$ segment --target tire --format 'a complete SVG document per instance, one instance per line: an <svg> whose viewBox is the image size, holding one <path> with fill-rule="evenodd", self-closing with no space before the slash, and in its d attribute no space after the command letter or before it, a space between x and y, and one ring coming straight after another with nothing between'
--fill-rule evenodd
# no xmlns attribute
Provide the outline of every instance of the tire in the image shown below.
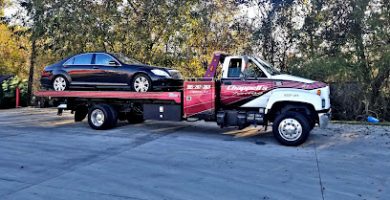
<svg viewBox="0 0 390 200"><path fill-rule="evenodd" d="M54 78L52 82L52 86L53 90L58 91L64 91L69 89L69 82L64 76L60 75Z"/></svg>
<svg viewBox="0 0 390 200"><path fill-rule="evenodd" d="M313 130L316 124L315 117L317 117L313 114L308 115L306 114L305 116L307 119L309 123L310 129L310 131Z"/></svg>
<svg viewBox="0 0 390 200"><path fill-rule="evenodd" d="M88 114L88 110L87 107L80 107L75 111L74 118L75 122L80 122L84 120Z"/></svg>
<svg viewBox="0 0 390 200"><path fill-rule="evenodd" d="M104 130L109 129L115 126L117 121L117 114L116 116L115 111L111 106L104 104L99 104L92 107L91 107L88 113L88 122L91 128L95 129L96 130Z"/></svg>
<svg viewBox="0 0 390 200"><path fill-rule="evenodd" d="M284 145L289 146L296 146L300 145L306 141L310 133L311 128L310 123L306 116L300 113L296 112L286 112L282 113L276 117L273 123L273 133L278 142Z"/></svg>
<svg viewBox="0 0 390 200"><path fill-rule="evenodd" d="M310 131L313 130L316 124L316 122L314 120L310 119L308 119L310 127Z"/></svg>
<svg viewBox="0 0 390 200"><path fill-rule="evenodd" d="M116 127L118 122L118 112L111 106L107 105L110 110L112 114L111 125L111 127Z"/></svg>
<svg viewBox="0 0 390 200"><path fill-rule="evenodd" d="M147 92L152 90L152 84L151 80L147 75L143 74L139 74L134 77L132 82L131 85L133 91L138 92Z"/></svg>

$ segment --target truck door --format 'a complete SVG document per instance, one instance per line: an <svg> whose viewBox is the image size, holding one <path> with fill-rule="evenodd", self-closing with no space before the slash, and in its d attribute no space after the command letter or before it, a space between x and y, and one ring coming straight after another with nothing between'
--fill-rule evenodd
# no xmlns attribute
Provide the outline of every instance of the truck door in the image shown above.
<svg viewBox="0 0 390 200"><path fill-rule="evenodd" d="M271 80L267 79L266 75L261 69L251 58L243 57L237 58L231 58L230 60L226 60L226 66L224 66L224 75L221 81L220 103L222 108L231 107L235 107L240 106L260 96L265 92L272 88L273 84Z"/></svg>

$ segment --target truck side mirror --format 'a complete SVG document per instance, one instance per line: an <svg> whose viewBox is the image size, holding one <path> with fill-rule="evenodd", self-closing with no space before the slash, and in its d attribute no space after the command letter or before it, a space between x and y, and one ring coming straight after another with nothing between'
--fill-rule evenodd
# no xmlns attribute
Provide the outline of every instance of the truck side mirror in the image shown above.
<svg viewBox="0 0 390 200"><path fill-rule="evenodd" d="M243 79L247 79L247 75L243 72L240 72L240 78Z"/></svg>

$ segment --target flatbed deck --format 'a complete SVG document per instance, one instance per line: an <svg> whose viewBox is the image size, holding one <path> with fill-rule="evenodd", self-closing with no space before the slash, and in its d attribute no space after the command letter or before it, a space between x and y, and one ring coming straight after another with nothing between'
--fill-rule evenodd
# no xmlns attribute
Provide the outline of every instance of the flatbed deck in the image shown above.
<svg viewBox="0 0 390 200"><path fill-rule="evenodd" d="M75 98L108 99L122 99L127 100L125 99L148 100L153 100L172 101L178 104L180 104L182 100L181 96L181 92L147 92L139 93L141 92L121 91L38 91L33 94L38 97L61 98Z"/></svg>

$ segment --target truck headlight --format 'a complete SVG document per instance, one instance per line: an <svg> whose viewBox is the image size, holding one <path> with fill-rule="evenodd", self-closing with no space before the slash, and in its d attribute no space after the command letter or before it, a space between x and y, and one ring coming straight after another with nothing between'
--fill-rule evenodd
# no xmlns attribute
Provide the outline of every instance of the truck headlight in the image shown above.
<svg viewBox="0 0 390 200"><path fill-rule="evenodd" d="M150 71L152 72L152 73L158 76L163 76L167 78L170 78L170 74L169 74L165 71L158 69L154 69Z"/></svg>

